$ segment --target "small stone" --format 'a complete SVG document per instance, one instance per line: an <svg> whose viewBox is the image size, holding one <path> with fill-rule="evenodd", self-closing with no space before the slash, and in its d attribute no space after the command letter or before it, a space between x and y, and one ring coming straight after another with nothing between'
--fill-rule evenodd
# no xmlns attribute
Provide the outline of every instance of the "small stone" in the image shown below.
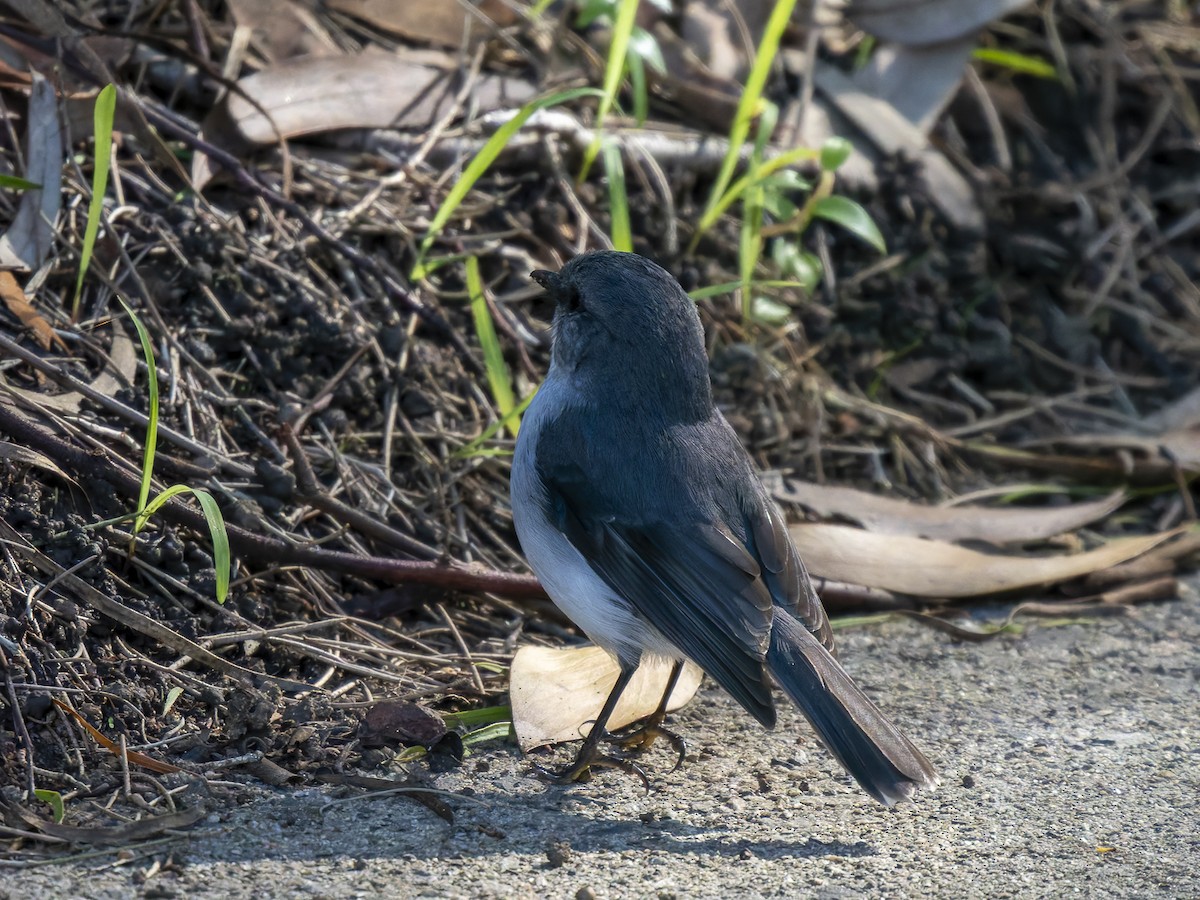
<svg viewBox="0 0 1200 900"><path fill-rule="evenodd" d="M969 774L962 776L961 784L965 788L971 788L975 787L975 780L973 776Z"/></svg>
<svg viewBox="0 0 1200 900"><path fill-rule="evenodd" d="M570 860L572 853L572 849L569 841L552 841L547 850L547 855L548 863L551 868L558 868L562 866Z"/></svg>

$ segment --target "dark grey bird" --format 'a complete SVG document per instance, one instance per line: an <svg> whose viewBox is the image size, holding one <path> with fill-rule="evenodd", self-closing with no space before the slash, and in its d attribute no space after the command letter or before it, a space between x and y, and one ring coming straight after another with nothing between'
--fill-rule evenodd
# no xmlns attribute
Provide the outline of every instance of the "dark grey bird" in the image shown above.
<svg viewBox="0 0 1200 900"><path fill-rule="evenodd" d="M932 765L858 687L835 658L830 623L790 537L783 516L766 491L737 436L713 402L702 328L695 306L672 276L653 262L631 253L597 252L575 257L557 273L541 270L531 274L556 303L551 370L522 420L511 475L512 510L522 549L550 597L595 643L615 655L621 674L573 764L549 775L562 782L580 779L592 766L613 766L641 774L629 754L665 735L682 755L682 743L662 726L667 700L684 659L691 659L768 729L776 724L772 678L804 713L827 748L870 795L888 806L938 782ZM675 660L671 683L657 711L636 733L622 735L624 750L604 751L607 720L639 663L650 654Z"/></svg>

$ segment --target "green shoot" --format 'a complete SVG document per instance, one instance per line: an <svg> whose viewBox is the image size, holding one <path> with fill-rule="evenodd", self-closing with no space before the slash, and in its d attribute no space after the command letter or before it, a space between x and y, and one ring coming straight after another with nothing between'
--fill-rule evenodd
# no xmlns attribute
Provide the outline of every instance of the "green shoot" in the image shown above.
<svg viewBox="0 0 1200 900"><path fill-rule="evenodd" d="M519 428L519 419L511 416L516 404L512 388L512 380L501 349L485 294L477 257L472 256L466 260L466 277L471 309L477 334L484 357L486 374L493 397L502 420L507 420L507 427L515 438Z"/></svg>
<svg viewBox="0 0 1200 900"><path fill-rule="evenodd" d="M596 134L584 152L579 181L585 181L600 150L600 130L617 100L617 95L625 76L625 59L629 52L629 43L637 17L637 5L640 0L593 0L585 6L576 21L576 25L583 26L602 16L612 16L612 39L608 45L608 58L605 65L604 84L600 92L600 107L596 111ZM643 84L646 74L643 67L642 76Z"/></svg>
<svg viewBox="0 0 1200 900"><path fill-rule="evenodd" d="M119 301L134 323L147 367L149 411L137 510L133 517L134 521L133 532L135 536L145 525L149 518L168 500L181 493L191 492L199 502L209 528L214 550L214 566L216 574L216 593L218 602L223 603L227 597L231 567L231 557L228 536L220 508L209 492L184 485L175 485L149 499L157 444L159 415L159 395L156 364L149 335L143 323L124 299L118 295Z"/></svg>
<svg viewBox="0 0 1200 900"><path fill-rule="evenodd" d="M116 99L115 85L108 84L98 93L94 109L94 128L95 150L93 182L74 297L72 304L72 321L78 321L83 284L93 253L103 207L103 201L109 173Z"/></svg>
<svg viewBox="0 0 1200 900"><path fill-rule="evenodd" d="M628 200L621 150L615 142L607 141L604 145L604 161L608 179L611 219L611 235L614 249L631 253L633 247Z"/></svg>
<svg viewBox="0 0 1200 900"><path fill-rule="evenodd" d="M434 242L472 188L491 166L507 144L533 114L540 110L559 105L586 96L600 96L601 92L594 88L578 88L557 92L531 101L521 108L516 115L499 127L470 162L459 179L451 189L433 217L428 231L419 248L418 255L411 274L413 280L423 279L431 271L425 259Z"/></svg>
<svg viewBox="0 0 1200 900"><path fill-rule="evenodd" d="M159 412L159 398L156 366L152 343L144 324L125 300L118 295L118 300L134 324L139 340L148 372L148 420L146 438L143 453L142 475L137 506L138 511L144 510L148 503L157 444ZM135 535L141 528L140 524L134 530Z"/></svg>
<svg viewBox="0 0 1200 900"><path fill-rule="evenodd" d="M721 202L733 176L742 146L748 137L752 120L763 112L763 93L782 38L797 0L777 0L769 18L737 108L729 136L729 146L712 189L701 222L717 219L712 212ZM690 249L694 251L697 242L705 229L699 226Z"/></svg>
<svg viewBox="0 0 1200 900"><path fill-rule="evenodd" d="M717 201L706 209L698 223L696 235L692 240L692 251L702 235L710 229L724 212L743 195L752 182L748 173L736 181ZM820 152L809 148L797 148L762 162L758 167L755 174L760 179L765 179L793 164L819 159Z"/></svg>

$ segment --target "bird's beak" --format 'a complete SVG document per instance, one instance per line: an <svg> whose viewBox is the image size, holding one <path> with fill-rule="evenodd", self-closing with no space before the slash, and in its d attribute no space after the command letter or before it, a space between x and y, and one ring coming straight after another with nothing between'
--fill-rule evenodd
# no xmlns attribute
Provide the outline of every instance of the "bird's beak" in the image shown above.
<svg viewBox="0 0 1200 900"><path fill-rule="evenodd" d="M531 278L552 295L557 292L559 277L557 273L547 270L535 270L530 273Z"/></svg>

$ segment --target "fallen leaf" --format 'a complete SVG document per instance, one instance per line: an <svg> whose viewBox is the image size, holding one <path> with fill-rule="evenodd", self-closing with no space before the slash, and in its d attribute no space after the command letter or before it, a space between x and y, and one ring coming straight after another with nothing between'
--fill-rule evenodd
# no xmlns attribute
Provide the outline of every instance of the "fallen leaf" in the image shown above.
<svg viewBox="0 0 1200 900"><path fill-rule="evenodd" d="M846 18L870 34L883 40L909 45L920 46L950 41L973 34L991 22L1027 5L1031 0L923 0L919 4L908 0L853 0L845 11Z"/></svg>
<svg viewBox="0 0 1200 900"><path fill-rule="evenodd" d="M239 91L230 91L205 119L202 130L204 138L236 155L288 138L345 129L401 129L424 133L453 108L459 85L460 66L452 56L438 51L407 50L394 52L370 51L356 55L307 57L281 62L238 81ZM517 108L536 94L535 84L520 77L484 74L474 82L470 103L478 115L500 108ZM192 172L195 183L202 187L212 176L217 165L204 154L195 154Z"/></svg>
<svg viewBox="0 0 1200 900"><path fill-rule="evenodd" d="M614 658L604 650L593 646L563 649L527 646L517 650L510 672L510 692L513 728L522 752L546 745L583 739L588 733L617 679L619 670ZM641 665L625 690L608 724L615 731L655 712L665 688L671 665L667 659L650 659ZM679 709L692 699L702 679L702 671L689 662L685 666L668 705L669 711Z"/></svg>
<svg viewBox="0 0 1200 900"><path fill-rule="evenodd" d="M36 269L46 260L52 248L61 198L61 175L64 157L63 140L54 87L41 74L33 73L28 108L25 157L27 168L23 175L29 181L39 184L41 188L23 192L16 213L8 229L0 238L0 268L27 270Z"/></svg>
<svg viewBox="0 0 1200 900"><path fill-rule="evenodd" d="M175 765L163 762L136 751L126 749L123 754L121 747L105 736L84 719L82 715L65 703L55 698L51 698L54 705L73 718L103 747L119 758L123 755L130 763L138 765L160 774L168 774L184 771Z"/></svg>
<svg viewBox="0 0 1200 900"><path fill-rule="evenodd" d="M29 826L49 837L58 840L84 844L129 844L150 839L172 830L184 828L198 821L209 812L204 805L200 804L190 808L163 815L146 817L112 827L79 827L51 822L21 807L7 807Z"/></svg>
<svg viewBox="0 0 1200 900"><path fill-rule="evenodd" d="M0 294L10 312L19 319L22 325L31 330L42 349L48 350L53 345L65 351L67 346L58 336L51 325L31 304L24 291L10 271L0 271Z"/></svg>
<svg viewBox="0 0 1200 900"><path fill-rule="evenodd" d="M56 475L75 487L83 490L80 486L48 457L38 452L23 446L6 441L0 441L0 458L11 462L15 462L41 469Z"/></svg>
<svg viewBox="0 0 1200 900"><path fill-rule="evenodd" d="M1103 518L1118 508L1126 498L1120 490L1097 500L1060 507L992 507L972 505L945 507L921 505L850 488L776 479L771 492L781 502L800 504L824 518L840 518L855 522L870 532L918 536L949 541L977 540L995 543L1016 543L1041 540L1076 529Z"/></svg>
<svg viewBox="0 0 1200 900"><path fill-rule="evenodd" d="M824 524L797 524L789 529L798 550L813 576L860 584L920 597L957 598L1006 592L1022 588L1048 585L1081 577L1128 561L1177 535L1179 531L1115 539L1093 550L1076 554L1047 556L990 555L945 542L904 535L877 534L848 526Z"/></svg>
<svg viewBox="0 0 1200 900"><path fill-rule="evenodd" d="M517 23L518 16L512 7L500 0L482 0L474 4L441 0L406 0L398 3L393 0L327 0L328 8L360 19L380 29L400 35L411 40L428 43L447 48L460 48L470 24L471 45L490 36L497 26L504 27Z"/></svg>
<svg viewBox="0 0 1200 900"><path fill-rule="evenodd" d="M235 22L239 27L251 29L254 44L270 62L275 62L300 55L338 52L336 42L324 31L313 12L306 4L289 0L227 0Z"/></svg>

